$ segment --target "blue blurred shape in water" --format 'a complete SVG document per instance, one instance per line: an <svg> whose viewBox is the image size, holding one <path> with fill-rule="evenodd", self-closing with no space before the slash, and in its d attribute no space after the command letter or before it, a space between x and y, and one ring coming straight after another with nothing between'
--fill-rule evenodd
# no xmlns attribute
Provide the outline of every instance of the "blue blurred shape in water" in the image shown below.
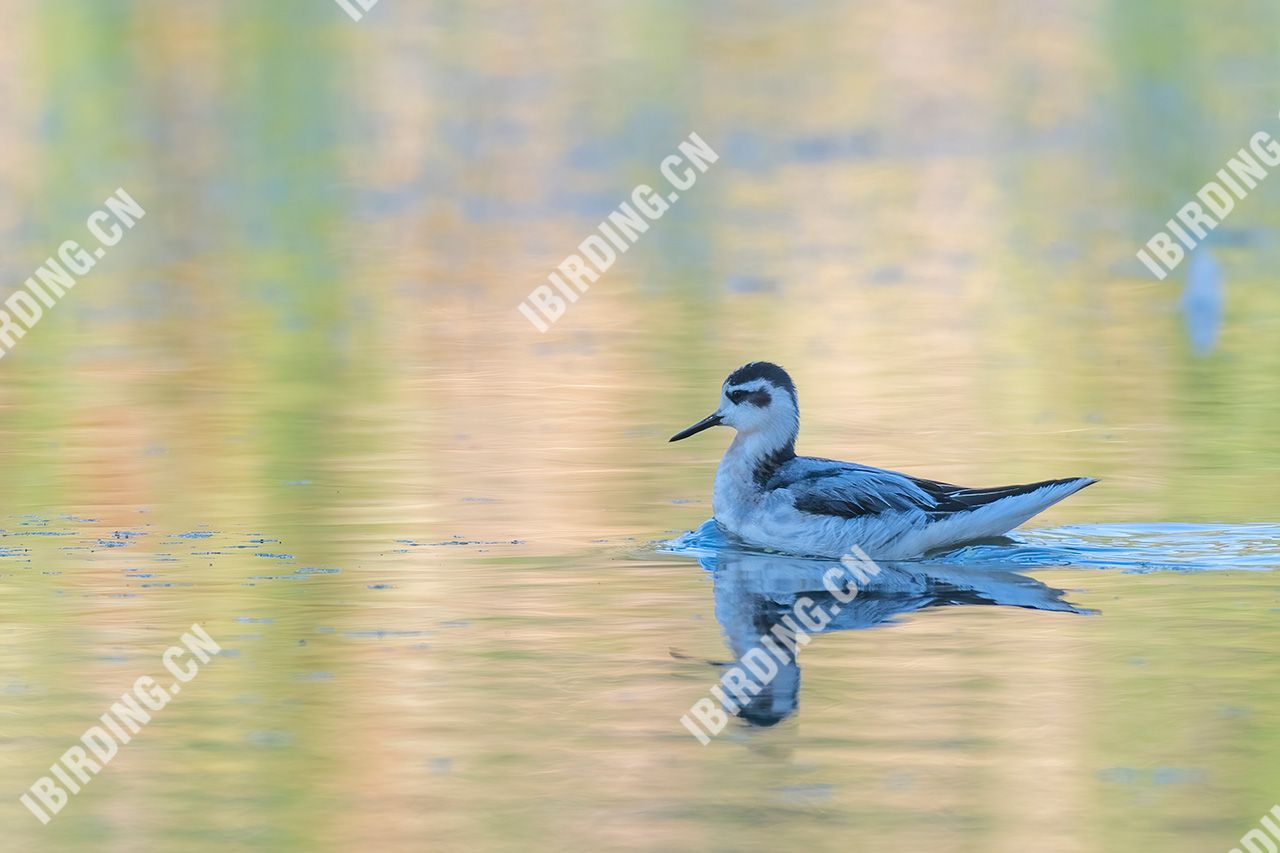
<svg viewBox="0 0 1280 853"><path fill-rule="evenodd" d="M1222 270L1209 248L1202 246L1193 253L1188 265L1186 284L1181 301L1187 335L1194 351L1199 356L1206 356L1215 350L1219 339L1223 317L1224 295Z"/></svg>

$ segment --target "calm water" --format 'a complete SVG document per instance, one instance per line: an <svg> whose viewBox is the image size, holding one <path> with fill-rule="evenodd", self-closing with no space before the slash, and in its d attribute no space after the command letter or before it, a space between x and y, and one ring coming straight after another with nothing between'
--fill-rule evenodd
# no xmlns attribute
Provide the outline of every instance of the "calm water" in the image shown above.
<svg viewBox="0 0 1280 853"><path fill-rule="evenodd" d="M0 266L6 291L19 285L116 187L126 187L149 215L0 365L0 710L0 827L12 849L489 849L1228 850L1280 797L1280 286L1280 184L1265 183L1237 208L1210 251L1158 284L1132 254L1257 129L1280 134L1280 14L1273 3L1040 2L595 4L383 1L358 25L325 0L201 3L0 0ZM704 524L723 433L668 446L666 437L707 413L728 370L756 357L782 362L798 380L805 417L800 450L981 486L1087 473L1103 481L1042 516L1010 542L892 568L774 684L767 727L737 722L704 748L677 721L780 608L814 587L821 565L727 548ZM514 306L692 131L715 146L722 160L544 337ZM16 799L198 620L226 649L45 828Z"/></svg>

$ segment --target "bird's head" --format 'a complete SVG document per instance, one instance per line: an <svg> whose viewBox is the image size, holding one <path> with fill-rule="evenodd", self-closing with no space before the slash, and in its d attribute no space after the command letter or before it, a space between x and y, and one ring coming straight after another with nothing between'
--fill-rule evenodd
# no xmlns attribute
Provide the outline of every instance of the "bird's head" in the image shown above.
<svg viewBox="0 0 1280 853"><path fill-rule="evenodd" d="M712 415L672 437L671 442L682 440L712 427L722 425L734 428L741 435L760 435L768 439L776 439L779 447L795 440L799 425L798 401L795 386L787 372L776 364L765 362L752 362L734 371L724 382L719 408Z"/></svg>

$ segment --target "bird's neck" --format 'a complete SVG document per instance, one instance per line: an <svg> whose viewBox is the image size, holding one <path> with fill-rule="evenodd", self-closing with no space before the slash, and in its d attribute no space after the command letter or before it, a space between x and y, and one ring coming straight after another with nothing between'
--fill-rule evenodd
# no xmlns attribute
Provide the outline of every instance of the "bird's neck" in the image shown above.
<svg viewBox="0 0 1280 853"><path fill-rule="evenodd" d="M748 434L738 433L721 461L716 480L716 503L742 502L748 495L760 493L780 466L796 456L794 433L768 432L763 431Z"/></svg>

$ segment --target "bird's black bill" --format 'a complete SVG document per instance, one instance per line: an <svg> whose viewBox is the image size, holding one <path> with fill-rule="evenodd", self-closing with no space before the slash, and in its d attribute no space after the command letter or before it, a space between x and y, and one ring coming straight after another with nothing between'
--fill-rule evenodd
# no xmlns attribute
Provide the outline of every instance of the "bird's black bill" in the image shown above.
<svg viewBox="0 0 1280 853"><path fill-rule="evenodd" d="M720 425L724 419L719 414L713 414L700 422L682 431L671 438L669 442L674 442L682 440L713 427Z"/></svg>

